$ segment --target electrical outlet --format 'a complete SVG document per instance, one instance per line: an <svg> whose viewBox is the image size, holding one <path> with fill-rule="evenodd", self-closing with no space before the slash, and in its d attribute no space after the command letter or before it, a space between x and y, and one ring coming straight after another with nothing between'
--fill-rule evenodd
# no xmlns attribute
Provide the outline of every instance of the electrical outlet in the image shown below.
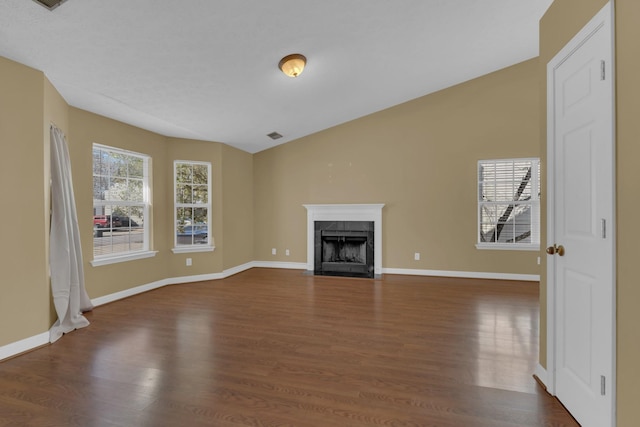
<svg viewBox="0 0 640 427"><path fill-rule="evenodd" d="M537 263L539 266L541 262L541 258L539 257L537 257Z"/></svg>
<svg viewBox="0 0 640 427"><path fill-rule="evenodd" d="M276 248L272 248L271 253L273 254L271 255L276 255L277 253L277 252Z"/></svg>
<svg viewBox="0 0 640 427"><path fill-rule="evenodd" d="M290 256L290 250L288 249L285 250L285 255L288 256Z"/></svg>
<svg viewBox="0 0 640 427"><path fill-rule="evenodd" d="M420 259L420 253L416 252L415 254L414 252L414 260L419 261Z"/></svg>
<svg viewBox="0 0 640 427"><path fill-rule="evenodd" d="M186 258L186 266L192 266L192 258Z"/></svg>

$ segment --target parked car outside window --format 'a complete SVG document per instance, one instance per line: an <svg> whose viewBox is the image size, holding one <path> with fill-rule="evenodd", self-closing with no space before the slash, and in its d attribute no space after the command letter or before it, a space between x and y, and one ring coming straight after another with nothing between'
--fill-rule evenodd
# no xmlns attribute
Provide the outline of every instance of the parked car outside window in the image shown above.
<svg viewBox="0 0 640 427"><path fill-rule="evenodd" d="M178 244L208 244L208 228L207 224L201 223L190 225L185 225L182 232L177 232Z"/></svg>
<svg viewBox="0 0 640 427"><path fill-rule="evenodd" d="M101 228L107 228L130 227L139 227L139 224L135 221L126 216L112 215L95 215L93 218L94 227Z"/></svg>

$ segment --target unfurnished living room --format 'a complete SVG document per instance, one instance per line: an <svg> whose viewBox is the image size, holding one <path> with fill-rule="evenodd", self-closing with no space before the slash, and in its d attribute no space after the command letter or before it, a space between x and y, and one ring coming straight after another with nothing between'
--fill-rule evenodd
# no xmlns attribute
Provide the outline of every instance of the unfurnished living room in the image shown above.
<svg viewBox="0 0 640 427"><path fill-rule="evenodd" d="M637 273L638 146L640 3L634 0L329 0L320 2L284 0L135 0L4 0L0 6L0 166L3 207L0 218L0 426L595 426L637 426L640 349Z"/></svg>

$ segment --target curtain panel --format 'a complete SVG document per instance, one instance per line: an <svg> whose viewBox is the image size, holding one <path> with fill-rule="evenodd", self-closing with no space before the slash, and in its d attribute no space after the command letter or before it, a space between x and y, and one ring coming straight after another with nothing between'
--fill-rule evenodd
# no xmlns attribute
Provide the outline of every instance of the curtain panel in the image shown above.
<svg viewBox="0 0 640 427"><path fill-rule="evenodd" d="M83 263L77 214L72 182L72 177L70 161L66 139L62 131L52 125L50 130L51 150L51 196L52 204L50 238L50 269L53 300L58 318L50 330L50 342L53 343L66 333L89 325L89 321L81 314L86 311L90 311L93 307L85 289Z"/></svg>

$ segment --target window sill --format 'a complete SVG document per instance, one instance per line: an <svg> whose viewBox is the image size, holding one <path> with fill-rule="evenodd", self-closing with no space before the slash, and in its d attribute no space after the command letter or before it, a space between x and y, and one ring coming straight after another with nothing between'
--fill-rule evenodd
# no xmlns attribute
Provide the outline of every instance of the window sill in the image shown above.
<svg viewBox="0 0 640 427"><path fill-rule="evenodd" d="M186 253L207 252L211 252L215 250L215 246L203 245L199 246L195 245L191 246L183 246L175 247L171 249L174 254L179 253Z"/></svg>
<svg viewBox="0 0 640 427"><path fill-rule="evenodd" d="M540 251L540 246L536 244L529 245L517 244L476 244L476 249L483 250L505 250L528 251Z"/></svg>
<svg viewBox="0 0 640 427"><path fill-rule="evenodd" d="M120 255L108 256L97 258L91 261L90 262L93 267L95 267L112 264L134 260L143 259L153 257L159 252L157 251L141 251L139 252L134 252Z"/></svg>

